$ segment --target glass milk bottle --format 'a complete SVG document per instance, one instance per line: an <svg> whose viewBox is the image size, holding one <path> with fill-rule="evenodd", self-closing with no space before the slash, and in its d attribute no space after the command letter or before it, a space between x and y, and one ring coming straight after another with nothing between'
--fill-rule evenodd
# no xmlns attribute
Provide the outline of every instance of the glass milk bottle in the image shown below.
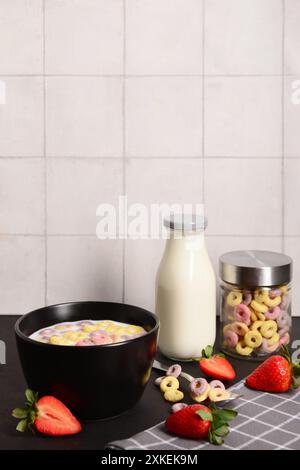
<svg viewBox="0 0 300 470"><path fill-rule="evenodd" d="M162 353L169 358L176 360L190 360L201 355L202 349L209 345L213 345L215 341L216 329L216 280L213 268L207 252L204 235L207 221L203 216L183 215L174 216L164 220L164 224L170 231L170 235L166 243L165 250L157 273L156 284L156 312L160 320L159 346Z"/></svg>

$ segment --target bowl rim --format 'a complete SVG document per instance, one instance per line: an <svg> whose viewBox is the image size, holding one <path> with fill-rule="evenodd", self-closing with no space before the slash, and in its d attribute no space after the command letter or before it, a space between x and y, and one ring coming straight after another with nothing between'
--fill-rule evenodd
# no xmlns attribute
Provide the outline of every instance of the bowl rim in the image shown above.
<svg viewBox="0 0 300 470"><path fill-rule="evenodd" d="M116 347L139 341L148 336L156 332L159 328L160 324L158 316L150 311L138 306L130 304L118 302L100 301L74 301L70 302L66 302L48 305L31 311L21 316L16 322L14 326L14 329L16 336L28 343L52 349L57 347L66 349L71 350L74 348L77 350L91 350L107 348ZM22 321L31 315L39 311L44 310L49 308L58 307L66 305L79 305L82 304L113 304L113 305L130 307L141 310L149 315L155 322L155 326L149 331L145 334L136 338L130 339L124 341L101 345L93 345L81 347L74 345L57 345L46 343L40 342L36 340L30 338L23 333L20 328L20 325Z"/></svg>

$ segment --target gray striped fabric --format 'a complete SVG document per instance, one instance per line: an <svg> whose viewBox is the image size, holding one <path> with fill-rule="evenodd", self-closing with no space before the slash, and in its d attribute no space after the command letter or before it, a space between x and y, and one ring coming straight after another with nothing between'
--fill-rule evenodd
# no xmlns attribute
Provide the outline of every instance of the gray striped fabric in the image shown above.
<svg viewBox="0 0 300 470"><path fill-rule="evenodd" d="M180 438L170 434L165 428L164 423L158 424L125 440L116 441L109 444L108 447L115 447L127 450L224 450L245 450L300 450L300 389L281 394L272 394L251 390L244 386L244 381L230 388L231 390L243 394L242 398L237 399L232 407L238 411L238 416L231 424L231 431L222 446L215 446L203 441Z"/></svg>

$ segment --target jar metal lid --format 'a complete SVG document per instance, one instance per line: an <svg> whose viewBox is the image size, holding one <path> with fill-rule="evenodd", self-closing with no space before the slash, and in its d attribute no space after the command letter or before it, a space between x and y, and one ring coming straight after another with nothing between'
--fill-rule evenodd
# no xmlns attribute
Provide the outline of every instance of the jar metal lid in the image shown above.
<svg viewBox="0 0 300 470"><path fill-rule="evenodd" d="M219 259L219 271L221 279L228 283L246 287L269 287L291 282L292 274L292 259L287 255L275 252L255 250L247 251L234 251L223 254Z"/></svg>
<svg viewBox="0 0 300 470"><path fill-rule="evenodd" d="M207 226L207 218L199 214L186 213L178 214L172 214L168 217L164 219L164 226L173 230L179 230L184 232L189 231L193 231L204 230Z"/></svg>

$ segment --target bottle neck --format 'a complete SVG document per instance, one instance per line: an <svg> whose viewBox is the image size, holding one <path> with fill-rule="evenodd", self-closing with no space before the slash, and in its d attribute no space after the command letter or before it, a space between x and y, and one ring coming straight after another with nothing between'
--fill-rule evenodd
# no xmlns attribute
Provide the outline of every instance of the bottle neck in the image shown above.
<svg viewBox="0 0 300 470"><path fill-rule="evenodd" d="M170 248L175 247L178 249L182 248L183 249L189 249L200 250L206 248L205 241L205 236L204 231L183 233L179 231L171 230L170 237L167 241L167 248L172 249Z"/></svg>

